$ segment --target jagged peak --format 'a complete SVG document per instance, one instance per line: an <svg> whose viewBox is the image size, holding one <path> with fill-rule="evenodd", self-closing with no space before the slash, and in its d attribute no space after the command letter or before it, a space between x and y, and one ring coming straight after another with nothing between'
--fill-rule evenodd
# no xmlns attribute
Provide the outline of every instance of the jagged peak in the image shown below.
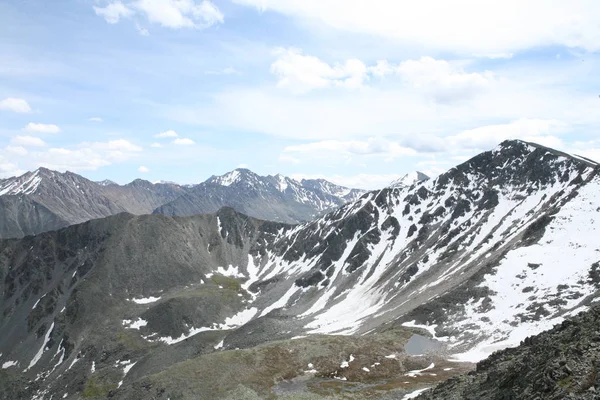
<svg viewBox="0 0 600 400"><path fill-rule="evenodd" d="M258 181L261 177L247 168L238 168L219 176L212 175L205 183L209 183L218 184L222 186L230 186L246 181Z"/></svg>
<svg viewBox="0 0 600 400"><path fill-rule="evenodd" d="M394 188L400 188L409 187L414 184L426 181L430 179L429 176L419 171L414 171L406 174L402 177L390 183L389 187Z"/></svg>
<svg viewBox="0 0 600 400"><path fill-rule="evenodd" d="M101 181L98 181L94 182L102 186L117 186L119 185L115 182L111 180L107 179Z"/></svg>

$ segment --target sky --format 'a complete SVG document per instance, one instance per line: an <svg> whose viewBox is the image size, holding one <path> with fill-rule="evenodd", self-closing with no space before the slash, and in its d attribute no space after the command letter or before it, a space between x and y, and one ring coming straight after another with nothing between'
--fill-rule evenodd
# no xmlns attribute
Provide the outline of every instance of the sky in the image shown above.
<svg viewBox="0 0 600 400"><path fill-rule="evenodd" d="M434 176L507 139L527 140L600 161L600 3L596 0L418 0L58 0L5 0L0 3L0 178L15 176L42 166L61 171L73 171L93 180L110 179L122 184L137 178L194 184L243 166L263 175L281 173L295 178L320 177L345 186L375 189L415 169Z"/></svg>

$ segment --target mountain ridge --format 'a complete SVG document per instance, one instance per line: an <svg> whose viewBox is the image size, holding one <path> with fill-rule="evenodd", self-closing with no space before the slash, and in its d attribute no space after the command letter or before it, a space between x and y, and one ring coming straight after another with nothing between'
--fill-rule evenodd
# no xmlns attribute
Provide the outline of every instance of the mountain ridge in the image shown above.
<svg viewBox="0 0 600 400"><path fill-rule="evenodd" d="M170 214L192 214L216 211L222 207L231 205L254 216L294 223L312 218L317 215L352 200L363 194L362 190L345 188L325 181L313 183L307 181L306 188L293 179L280 175L260 177L249 170L235 170L222 176L242 172L251 180L269 188L271 193L258 193L246 179L228 189L218 183L215 175L199 185L181 185L165 182L153 183L139 178L122 186L109 180L94 182L69 171L62 173L42 167L17 177L0 180L0 212L5 218L0 223L0 237L21 237L123 212L138 214L157 213L164 208L172 210ZM189 212L180 213L169 204L183 196L179 203L190 202ZM184 195L197 191L203 199ZM246 208L245 204L250 197L253 201L253 207ZM196 206L198 202L205 204L204 208ZM280 192L273 196L274 187Z"/></svg>
<svg viewBox="0 0 600 400"><path fill-rule="evenodd" d="M261 176L245 168L239 168L220 176L213 176L190 189L190 191L176 199L157 208L152 212L175 216L187 216L197 214L214 212L225 206L230 206L239 211L258 218L289 223L298 223L308 221L328 211L338 207L363 195L366 191L343 187L324 180L306 180L298 181L280 174Z"/></svg>
<svg viewBox="0 0 600 400"><path fill-rule="evenodd" d="M406 358L401 342L362 354L339 351L322 359L321 341L340 340L346 347L357 337L373 337L414 328L430 333L459 364L478 361L500 348L518 345L526 337L540 332L589 307L599 296L597 205L600 192L600 168L592 163L520 141L508 141L416 186L375 190L311 222L295 225L263 221L224 207L216 213L184 217L121 214L18 240L0 240L0 274L4 276L0 306L0 363L9 365L3 373L30 396L97 393L119 399L180 397L247 398L231 394L232 386L220 386L208 393L215 383L193 372L207 363L223 373L229 364L213 361L247 357L240 374L265 356L274 367L290 356L272 343L302 340L308 363L318 367L296 365L283 376L268 368L266 381L240 381L241 388L264 397L272 393L273 384L282 380L305 379L317 386L320 379L330 379L349 396L382 366L388 375L380 375L400 397L418 387L399 373L425 377L429 364L442 365L433 374L444 374L444 360L422 357L420 362ZM31 383L13 381L25 375Z"/></svg>

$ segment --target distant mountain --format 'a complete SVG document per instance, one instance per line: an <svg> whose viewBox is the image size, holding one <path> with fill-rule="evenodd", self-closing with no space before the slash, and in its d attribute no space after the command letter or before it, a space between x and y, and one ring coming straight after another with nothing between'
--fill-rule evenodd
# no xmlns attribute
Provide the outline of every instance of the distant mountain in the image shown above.
<svg viewBox="0 0 600 400"><path fill-rule="evenodd" d="M174 216L188 216L198 214L215 212L223 207L231 207L238 211L250 216L266 220L294 223L310 221L324 213L356 199L366 192L362 190L346 188L321 179L299 181L280 175L260 176L247 169L240 168L220 176L213 176L206 181L193 187L178 198L157 208L153 213Z"/></svg>
<svg viewBox="0 0 600 400"><path fill-rule="evenodd" d="M148 181L138 180L122 186L110 181L96 183L71 172L61 173L43 168L17 177L0 180L0 237L19 237L56 229L74 224L123 212L138 214L151 213L154 208L178 197L185 190L177 185L167 184L152 184Z"/></svg>
<svg viewBox="0 0 600 400"><path fill-rule="evenodd" d="M94 182L72 172L62 173L42 168L21 176L0 180L0 234L0 238L15 238L60 228L94 219L127 212L137 215L155 213L183 216L214 212L224 206L230 206L243 213L264 219L292 223L310 220L361 196L366 191L346 188L323 180L304 180L300 182L281 175L261 177L246 169L238 169L222 176L214 176L199 185L180 185L170 182L153 183L139 178L123 186L109 180Z"/></svg>
<svg viewBox="0 0 600 400"><path fill-rule="evenodd" d="M389 187L394 188L400 188L409 187L414 184L426 181L430 179L427 175L423 173L418 171L413 172L409 173L398 179L390 183Z"/></svg>

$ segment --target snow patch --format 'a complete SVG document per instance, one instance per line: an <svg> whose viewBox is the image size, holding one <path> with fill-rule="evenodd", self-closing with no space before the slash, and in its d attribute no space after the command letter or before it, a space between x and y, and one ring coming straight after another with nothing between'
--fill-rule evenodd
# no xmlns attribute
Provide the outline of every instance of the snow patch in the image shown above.
<svg viewBox="0 0 600 400"><path fill-rule="evenodd" d="M151 297L135 299L131 299L129 300L137 304L147 304L155 302L161 299L161 297L157 297L149 296Z"/></svg>

